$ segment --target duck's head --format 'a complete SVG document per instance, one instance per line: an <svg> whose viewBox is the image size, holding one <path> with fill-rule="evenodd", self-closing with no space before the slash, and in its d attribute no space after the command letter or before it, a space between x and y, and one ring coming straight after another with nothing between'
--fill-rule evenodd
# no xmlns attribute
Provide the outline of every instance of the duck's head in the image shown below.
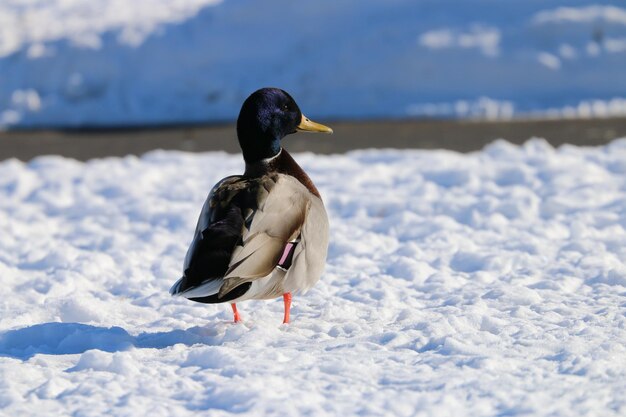
<svg viewBox="0 0 626 417"><path fill-rule="evenodd" d="M281 151L281 140L286 136L297 131L332 133L332 128L313 122L303 115L293 98L285 91L275 88L262 88L250 95L243 104L237 122L237 133L245 161L251 163L273 157Z"/></svg>

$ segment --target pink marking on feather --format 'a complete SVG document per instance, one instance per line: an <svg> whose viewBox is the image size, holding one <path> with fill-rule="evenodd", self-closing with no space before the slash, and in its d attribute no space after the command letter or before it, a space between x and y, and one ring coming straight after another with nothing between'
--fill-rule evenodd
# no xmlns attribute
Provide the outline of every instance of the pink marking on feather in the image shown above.
<svg viewBox="0 0 626 417"><path fill-rule="evenodd" d="M285 247L282 255L278 263L278 265L283 265L287 259L291 250L294 245L293 243L289 242L288 242Z"/></svg>

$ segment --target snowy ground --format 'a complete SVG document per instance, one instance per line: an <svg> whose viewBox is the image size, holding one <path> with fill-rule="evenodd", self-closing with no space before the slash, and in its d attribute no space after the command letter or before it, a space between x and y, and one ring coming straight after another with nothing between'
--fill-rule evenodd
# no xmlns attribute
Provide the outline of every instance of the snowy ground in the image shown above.
<svg viewBox="0 0 626 417"><path fill-rule="evenodd" d="M263 85L286 88L309 113L328 118L433 116L480 117L504 119L517 115L580 117L626 115L626 8L623 1L563 0L392 0L317 0L309 3L286 0L3 0L0 4L0 127L134 124L233 120L246 96Z"/></svg>
<svg viewBox="0 0 626 417"><path fill-rule="evenodd" d="M143 157L111 158L82 163L57 157L43 157L26 164L13 160L0 163L0 390L0 416L199 416L393 415L398 416L624 416L626 410L626 138L601 148L551 147L539 139L520 147L497 141L480 152L465 155L444 151L364 151L335 156L295 155L320 188L330 215L332 236L327 271L313 291L295 298L292 325L281 326L282 301L241 303L244 324L232 325L228 306L206 306L167 296L167 290L178 275L202 202L211 185L224 175L241 172L241 157L219 153L195 154L155 151Z"/></svg>

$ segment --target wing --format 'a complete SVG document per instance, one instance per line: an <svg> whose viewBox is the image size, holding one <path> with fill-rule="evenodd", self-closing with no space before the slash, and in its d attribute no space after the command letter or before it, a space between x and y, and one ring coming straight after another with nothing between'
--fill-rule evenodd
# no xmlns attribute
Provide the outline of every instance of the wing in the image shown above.
<svg viewBox="0 0 626 417"><path fill-rule="evenodd" d="M322 200L317 197L312 196L309 201L307 208L306 218L301 230L300 237L300 242L296 246L293 254L291 267L287 270L282 289L286 292L297 292L304 293L319 281L325 267L328 248L329 234L329 225L327 215Z"/></svg>
<svg viewBox="0 0 626 417"><path fill-rule="evenodd" d="M257 207L245 223L242 239L234 250L219 293L221 297L241 285L269 275L277 265L287 243L299 236L306 217L309 191L294 178L284 175L277 175L264 181L264 189L269 191L264 199L260 200Z"/></svg>
<svg viewBox="0 0 626 417"><path fill-rule="evenodd" d="M203 206L198 220L193 239L185 258L183 270L183 277L174 285L170 291L173 295L183 293L199 286L222 278L227 270L233 250L241 237L241 231L245 220L242 205L239 196L245 189L247 182L240 176L232 176L223 179L211 190Z"/></svg>

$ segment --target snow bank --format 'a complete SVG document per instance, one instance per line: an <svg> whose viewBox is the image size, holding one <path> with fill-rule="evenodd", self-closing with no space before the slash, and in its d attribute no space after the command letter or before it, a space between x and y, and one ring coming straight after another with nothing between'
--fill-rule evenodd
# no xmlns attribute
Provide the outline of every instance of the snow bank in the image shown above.
<svg viewBox="0 0 626 417"><path fill-rule="evenodd" d="M117 40L120 45L139 46L152 34L165 24L180 23L195 15L203 6L219 4L220 0L189 0L166 2L155 0L142 0L130 2L123 0L50 0L40 1L6 0L0 7L0 14L3 24L0 28L0 57L5 57L25 49L30 58L38 58L46 54L46 43L65 39L71 41L75 46L97 49L102 46L102 36L108 32L118 32Z"/></svg>
<svg viewBox="0 0 626 417"><path fill-rule="evenodd" d="M204 197L216 180L243 169L239 155L153 152L142 157L110 158L81 163L57 157L41 157L27 164L13 160L0 163L0 405L1 415L24 416L57 415L250 416L354 415L439 416L548 415L621 416L626 412L626 263L626 139L598 148L552 147L537 138L520 147L497 141L480 152L464 155L446 151L363 151L337 156L295 155L320 188L330 215L332 236L327 270L319 284L305 296L294 296L293 324L281 327L282 300L241 303L244 324L232 325L230 307L201 305L168 296L167 290L178 275Z"/></svg>
<svg viewBox="0 0 626 417"><path fill-rule="evenodd" d="M483 117L502 120L519 115L562 117L604 117L626 115L626 18L626 8L618 1L603 4L561 0L497 2L485 0L400 1L341 1L321 0L306 3L285 1L181 0L164 2L153 0L41 0L29 1L11 0L0 3L0 127L118 125L233 120L247 94L263 86L280 86L291 92L306 111L319 117Z"/></svg>

